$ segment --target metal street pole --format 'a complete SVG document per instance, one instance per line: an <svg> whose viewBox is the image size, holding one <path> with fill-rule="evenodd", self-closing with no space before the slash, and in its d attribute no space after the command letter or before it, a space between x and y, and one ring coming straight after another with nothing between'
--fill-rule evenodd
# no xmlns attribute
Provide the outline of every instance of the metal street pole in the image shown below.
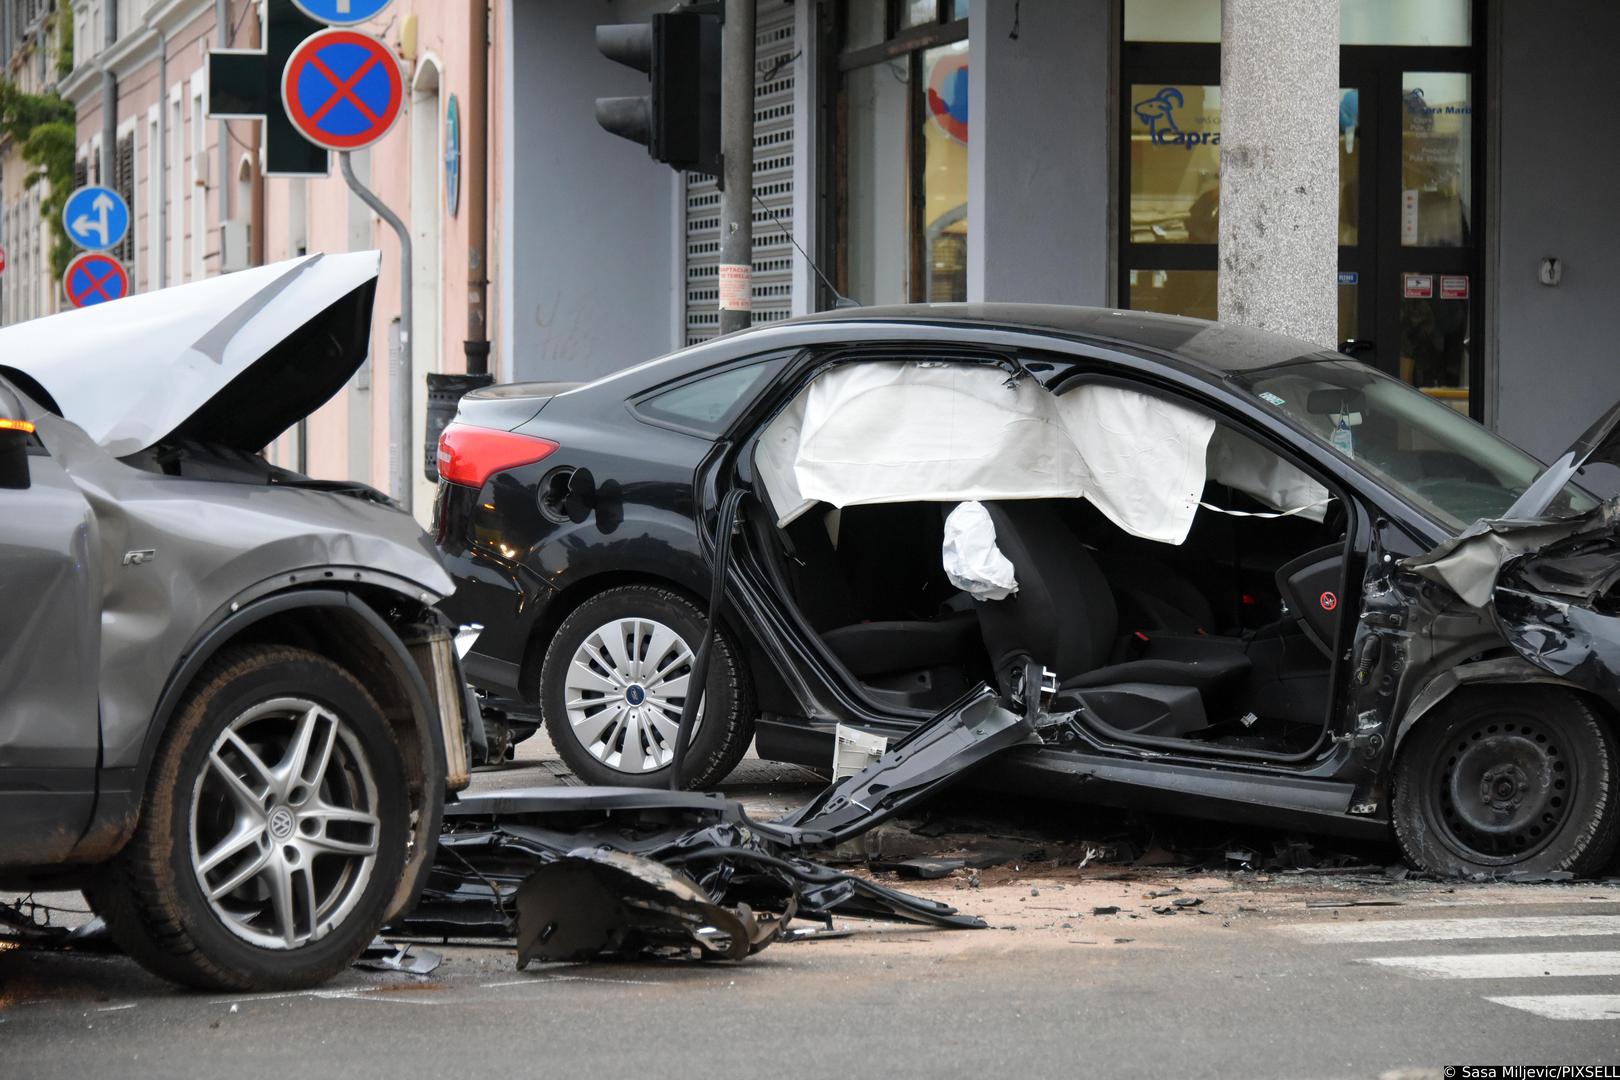
<svg viewBox="0 0 1620 1080"><path fill-rule="evenodd" d="M722 233L719 274L719 329L722 334L746 328L751 324L753 150L756 18L755 0L726 0L722 42L721 146L723 158L721 184Z"/></svg>
<svg viewBox="0 0 1620 1080"><path fill-rule="evenodd" d="M341 172L349 188L395 231L401 247L401 309L400 347L397 359L389 373L389 493L407 513L412 511L412 487L408 447L412 400L412 348L411 341L413 280L412 276L413 254L409 228L376 194L360 182L353 169L350 153L342 151L339 155Z"/></svg>

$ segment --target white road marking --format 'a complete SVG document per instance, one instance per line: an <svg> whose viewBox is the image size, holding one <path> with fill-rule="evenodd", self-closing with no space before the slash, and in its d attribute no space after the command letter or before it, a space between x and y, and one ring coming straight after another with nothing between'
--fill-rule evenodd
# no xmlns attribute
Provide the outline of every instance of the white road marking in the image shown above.
<svg viewBox="0 0 1620 1080"><path fill-rule="evenodd" d="M1423 977L1458 979L1485 979L1620 975L1620 951L1576 952L1413 956L1364 958L1361 962L1398 969Z"/></svg>
<svg viewBox="0 0 1620 1080"><path fill-rule="evenodd" d="M136 1008L138 1003L127 1003L123 1004L100 1008L96 1010L99 1013L106 1013L131 1009Z"/></svg>
<svg viewBox="0 0 1620 1080"><path fill-rule="evenodd" d="M1512 1008L1523 1010L1548 1019L1567 1020L1620 1019L1620 995L1540 995L1513 996L1487 997L1486 1000Z"/></svg>
<svg viewBox="0 0 1620 1080"><path fill-rule="evenodd" d="M1568 937L1620 934L1620 915L1593 915L1589 916L1545 916L1490 918L1455 918L1306 923L1277 927L1279 931L1307 941L1322 943L1359 943L1509 938Z"/></svg>

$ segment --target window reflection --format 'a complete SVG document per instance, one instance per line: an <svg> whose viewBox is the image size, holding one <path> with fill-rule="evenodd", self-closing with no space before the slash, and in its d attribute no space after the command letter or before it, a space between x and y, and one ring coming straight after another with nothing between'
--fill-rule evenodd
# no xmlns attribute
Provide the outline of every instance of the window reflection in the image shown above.
<svg viewBox="0 0 1620 1080"><path fill-rule="evenodd" d="M1129 305L1130 309L1214 320L1217 316L1217 272L1213 270L1183 270L1144 269L1129 271Z"/></svg>
<svg viewBox="0 0 1620 1080"><path fill-rule="evenodd" d="M1219 206L1220 90L1219 86L1132 84L1130 131L1130 189L1131 243L1188 243L1211 244L1217 243Z"/></svg>
<svg viewBox="0 0 1620 1080"><path fill-rule="evenodd" d="M1402 108L1402 185L1399 221L1403 247L1453 247L1467 245L1470 222L1472 113L1469 75L1455 72L1404 72L1403 77Z"/></svg>

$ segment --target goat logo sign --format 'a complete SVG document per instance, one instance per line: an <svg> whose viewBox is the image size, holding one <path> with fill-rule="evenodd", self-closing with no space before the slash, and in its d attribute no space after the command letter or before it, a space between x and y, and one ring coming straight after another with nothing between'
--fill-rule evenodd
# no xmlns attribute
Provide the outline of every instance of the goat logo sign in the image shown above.
<svg viewBox="0 0 1620 1080"><path fill-rule="evenodd" d="M66 201L63 212L63 223L68 236L78 248L90 251L104 251L121 243L130 229L130 215L127 203L115 190L101 186L85 186L74 191Z"/></svg>
<svg viewBox="0 0 1620 1080"><path fill-rule="evenodd" d="M1205 145L1218 147L1220 139L1218 106L1206 101L1206 107L1211 110L1209 114L1193 117L1199 128L1191 130L1184 129L1176 114L1186 106L1186 97L1181 88L1166 85L1151 97L1137 102L1132 107L1137 120L1147 129L1149 140L1153 145L1180 145L1189 151Z"/></svg>
<svg viewBox="0 0 1620 1080"><path fill-rule="evenodd" d="M282 96L289 117L299 132L312 143L332 151L351 151L367 147L384 137L398 119L403 107L403 85L399 67L387 46L375 38L352 30L328 29L307 38L291 55L282 77Z"/></svg>
<svg viewBox="0 0 1620 1080"><path fill-rule="evenodd" d="M129 278L124 266L111 256L98 252L87 252L76 257L69 265L64 275L64 285L66 296L74 308L85 308L123 298L129 293Z"/></svg>
<svg viewBox="0 0 1620 1080"><path fill-rule="evenodd" d="M318 22L342 26L354 25L374 18L391 5L392 0L293 0L294 4L307 15Z"/></svg>

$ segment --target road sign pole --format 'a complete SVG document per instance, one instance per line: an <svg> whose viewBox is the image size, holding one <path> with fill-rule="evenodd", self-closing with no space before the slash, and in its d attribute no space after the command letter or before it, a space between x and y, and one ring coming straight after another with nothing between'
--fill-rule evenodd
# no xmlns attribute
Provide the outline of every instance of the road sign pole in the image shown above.
<svg viewBox="0 0 1620 1080"><path fill-rule="evenodd" d="M755 0L727 0L722 35L722 109L721 130L722 168L721 243L719 299L719 329L722 334L749 327L751 320L753 150L755 71Z"/></svg>
<svg viewBox="0 0 1620 1080"><path fill-rule="evenodd" d="M339 154L341 172L349 188L395 231L401 248L401 343L395 368L389 372L389 493L407 513L412 512L412 491L408 447L412 407L412 343L413 249L409 228L378 196L360 181L353 170L349 151Z"/></svg>

